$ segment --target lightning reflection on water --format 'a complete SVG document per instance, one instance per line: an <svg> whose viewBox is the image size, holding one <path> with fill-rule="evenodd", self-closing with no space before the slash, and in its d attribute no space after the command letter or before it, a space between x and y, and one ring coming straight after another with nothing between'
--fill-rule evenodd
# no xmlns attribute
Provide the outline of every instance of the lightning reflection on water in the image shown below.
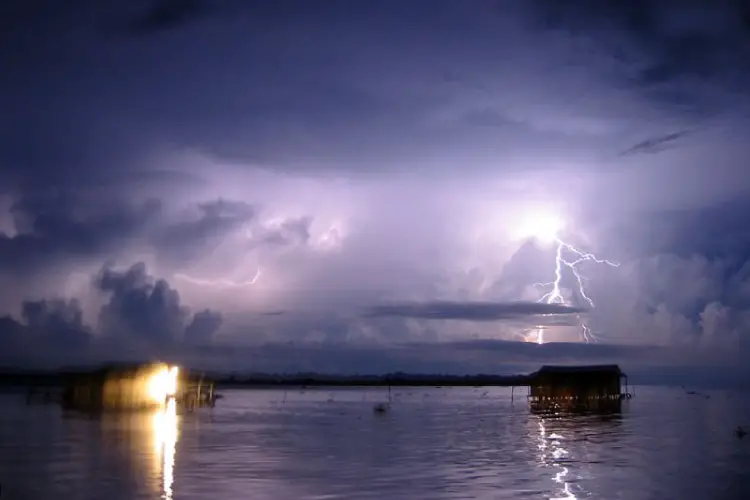
<svg viewBox="0 0 750 500"><path fill-rule="evenodd" d="M558 496L552 497L549 500L577 500L577 498L571 489L571 480L569 467L565 466L566 460L569 455L569 451L565 449L563 445L564 437L556 432L548 434L544 420L545 419L539 418L539 432L538 447L540 454L539 456L541 464L546 467L552 467L556 469L553 479L554 482L560 485Z"/></svg>

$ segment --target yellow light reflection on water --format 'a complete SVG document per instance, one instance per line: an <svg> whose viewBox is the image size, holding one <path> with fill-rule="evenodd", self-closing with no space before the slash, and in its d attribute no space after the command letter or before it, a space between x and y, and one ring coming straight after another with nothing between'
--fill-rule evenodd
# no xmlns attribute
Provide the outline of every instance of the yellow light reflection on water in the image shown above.
<svg viewBox="0 0 750 500"><path fill-rule="evenodd" d="M178 438L178 421L176 409L176 403L174 399L170 399L165 406L156 412L153 419L153 426L155 450L157 459L161 466L162 484L162 498L166 500L171 500L173 496L174 471L176 446Z"/></svg>
<svg viewBox="0 0 750 500"><path fill-rule="evenodd" d="M569 476L570 472L568 468L561 462L570 454L563 446L564 437L556 433L552 433L548 435L544 420L539 418L539 430L540 434L538 447L540 451L540 460L544 466L551 466L559 469L553 477L554 481L561 485L561 496L551 497L550 500L578 500L571 490L571 484Z"/></svg>

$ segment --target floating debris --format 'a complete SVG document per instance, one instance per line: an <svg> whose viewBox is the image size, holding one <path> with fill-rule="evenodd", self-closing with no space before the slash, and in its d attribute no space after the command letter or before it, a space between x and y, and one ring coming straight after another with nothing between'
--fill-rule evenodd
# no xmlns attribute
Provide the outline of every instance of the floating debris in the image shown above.
<svg viewBox="0 0 750 500"><path fill-rule="evenodd" d="M390 407L389 403L378 403L373 406L373 412L376 414L384 414L388 412Z"/></svg>

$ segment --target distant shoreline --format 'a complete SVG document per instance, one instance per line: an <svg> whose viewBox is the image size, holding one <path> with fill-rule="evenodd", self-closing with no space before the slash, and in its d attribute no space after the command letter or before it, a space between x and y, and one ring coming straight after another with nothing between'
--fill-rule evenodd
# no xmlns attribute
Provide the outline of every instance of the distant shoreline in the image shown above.
<svg viewBox="0 0 750 500"><path fill-rule="evenodd" d="M497 386L501 387L522 386L528 385L528 376L433 376L407 375L399 378L386 376L374 378L339 377L308 377L300 378L294 377L272 380L257 378L213 379L218 387L256 388L295 387L385 387L389 386L398 387L482 387Z"/></svg>
<svg viewBox="0 0 750 500"><path fill-rule="evenodd" d="M400 387L482 387L495 386L504 387L528 385L529 376L525 375L513 375L509 376L480 374L474 375L409 374L401 373L374 375L282 374L208 374L204 376L221 388L262 388L295 387L299 388L314 387L385 387L389 386ZM0 387L21 387L58 386L63 385L73 372L61 371L50 372L9 370L0 370Z"/></svg>

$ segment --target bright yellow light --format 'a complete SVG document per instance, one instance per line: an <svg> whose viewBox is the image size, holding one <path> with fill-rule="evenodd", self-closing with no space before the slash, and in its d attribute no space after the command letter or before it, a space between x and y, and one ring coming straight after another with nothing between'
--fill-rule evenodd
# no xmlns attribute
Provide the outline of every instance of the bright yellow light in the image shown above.
<svg viewBox="0 0 750 500"><path fill-rule="evenodd" d="M554 214L540 212L536 212L528 215L520 220L514 235L515 239L520 239L533 238L545 245L551 244L557 241L559 234L564 228L565 224L562 218Z"/></svg>
<svg viewBox="0 0 750 500"><path fill-rule="evenodd" d="M177 382L179 370L177 367L168 368L164 367L155 372L149 379L147 386L149 397L155 402L160 403L164 403L168 397L176 396L178 382Z"/></svg>

